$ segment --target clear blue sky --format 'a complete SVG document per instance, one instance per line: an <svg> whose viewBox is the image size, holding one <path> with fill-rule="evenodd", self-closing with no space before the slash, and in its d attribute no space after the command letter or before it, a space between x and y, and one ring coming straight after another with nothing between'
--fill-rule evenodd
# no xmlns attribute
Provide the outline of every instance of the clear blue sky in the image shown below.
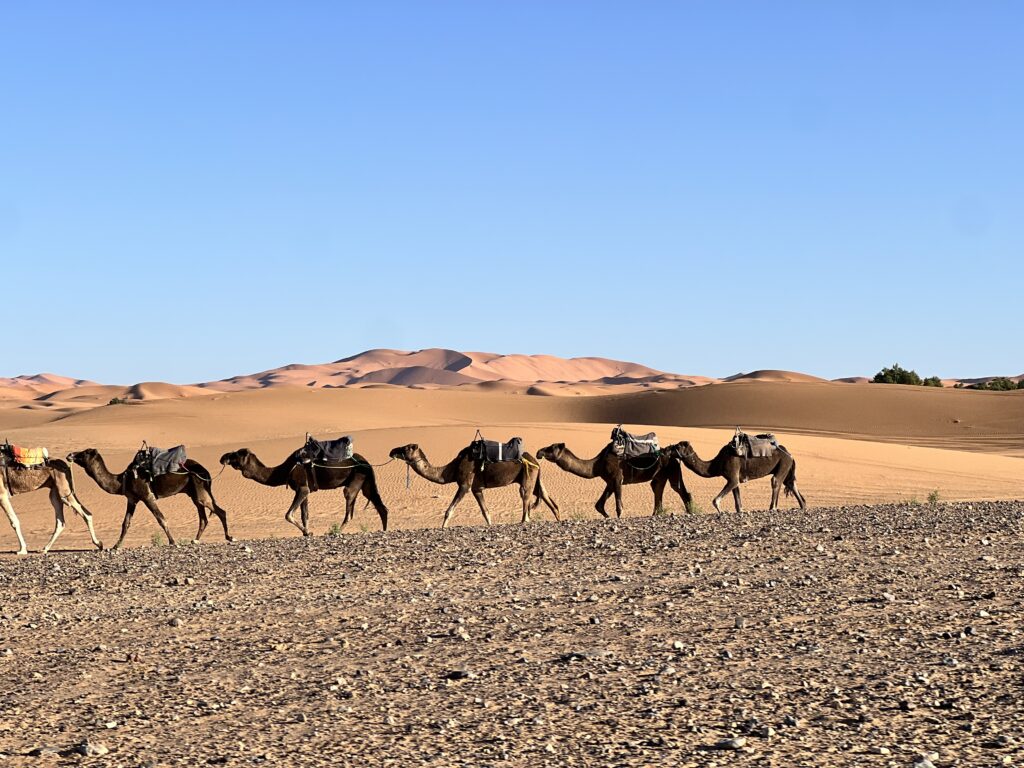
<svg viewBox="0 0 1024 768"><path fill-rule="evenodd" d="M107 381L199 381L295 362L325 362L372 347L423 347L617 357L677 372L722 375L765 367L795 369L829 377L871 373L896 360L930 376L1024 373L1020 332L1024 283L1024 6L1015 2L461 2L374 2L3 3L0 10L0 280L6 319L45 325L45 333L5 334L0 375L49 371ZM748 314L746 306L761 301L772 309Z"/></svg>

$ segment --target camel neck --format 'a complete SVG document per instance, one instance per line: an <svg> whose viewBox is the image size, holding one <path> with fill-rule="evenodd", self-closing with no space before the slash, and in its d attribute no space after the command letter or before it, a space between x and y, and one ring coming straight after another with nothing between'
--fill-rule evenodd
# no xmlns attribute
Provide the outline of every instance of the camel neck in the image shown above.
<svg viewBox="0 0 1024 768"><path fill-rule="evenodd" d="M446 484L452 481L449 470L458 460L458 458L450 464L439 467L432 465L424 454L421 454L408 463L417 474L426 479L437 484Z"/></svg>
<svg viewBox="0 0 1024 768"><path fill-rule="evenodd" d="M101 456L97 454L94 459L86 463L83 467L88 475L94 480L101 489L110 494L119 495L122 493L124 473L114 474L110 472Z"/></svg>
<svg viewBox="0 0 1024 768"><path fill-rule="evenodd" d="M582 459L573 454L570 450L566 448L554 459L554 463L562 469L583 478L590 479L596 477L596 465L600 455L591 459Z"/></svg>
<svg viewBox="0 0 1024 768"><path fill-rule="evenodd" d="M290 471L294 464L287 461L273 468L269 467L262 463L255 454L250 454L249 460L242 465L241 472L247 478L268 486L281 486L287 484Z"/></svg>
<svg viewBox="0 0 1024 768"><path fill-rule="evenodd" d="M681 461L692 471L702 477L709 478L714 476L711 470L710 462L704 460L699 457L693 449L683 454Z"/></svg>

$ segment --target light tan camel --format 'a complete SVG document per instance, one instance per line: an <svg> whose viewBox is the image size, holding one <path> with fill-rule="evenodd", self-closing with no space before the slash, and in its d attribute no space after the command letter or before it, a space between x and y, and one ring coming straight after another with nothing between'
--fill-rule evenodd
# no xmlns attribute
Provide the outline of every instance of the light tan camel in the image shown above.
<svg viewBox="0 0 1024 768"><path fill-rule="evenodd" d="M212 479L208 470L197 462L189 459L184 464L185 472L170 473L156 476L151 481L127 469L117 475L109 471L100 453L95 448L88 448L81 451L70 453L67 458L70 463L80 465L100 488L110 494L124 496L127 504L120 535L114 549L121 547L129 529L137 505L140 501L149 509L166 535L169 544L176 544L175 540L158 505L157 500L179 494L186 494L196 507L199 517L199 526L194 542L200 540L208 523L208 512L216 515L221 521L226 541L234 541L228 531L227 512L216 503L212 493Z"/></svg>
<svg viewBox="0 0 1024 768"><path fill-rule="evenodd" d="M690 470L704 478L721 477L726 479L726 487L711 501L717 512L721 512L720 501L727 493L732 492L737 513L742 511L740 484L771 475L772 491L770 510L778 509L780 490L785 489L787 495L794 495L801 510L807 505L796 484L796 462L790 453L781 445L769 457L743 457L736 455L732 443L725 445L711 461L705 461L698 456L689 442L682 441L666 448L664 452L678 459Z"/></svg>
<svg viewBox="0 0 1024 768"><path fill-rule="evenodd" d="M92 542L99 550L104 546L96 535L91 514L76 497L71 469L65 462L58 459L50 459L46 464L35 467L22 467L18 465L9 465L0 470L0 504L6 513L19 542L18 554L22 555L28 552L19 521L11 502L11 496L48 488L50 501L54 508L55 524L54 532L42 552L47 553L55 543L65 527L64 506L68 506L86 522Z"/></svg>
<svg viewBox="0 0 1024 768"><path fill-rule="evenodd" d="M356 454L339 466L313 465L312 479L306 466L301 463L303 449L296 450L277 467L266 467L250 449L244 448L222 455L220 463L237 469L247 478L267 486L288 486L296 493L285 515L286 520L297 527L306 536L312 536L308 526L309 513L308 498L313 490L343 488L346 508L345 515L341 527L345 527L353 517L356 500L361 490L367 500L376 507L384 532L388 526L388 510L379 494L373 467L361 455ZM294 519L295 510L301 510L301 524ZM311 478L314 485L310 487Z"/></svg>
<svg viewBox="0 0 1024 768"><path fill-rule="evenodd" d="M655 456L642 456L629 459L624 459L616 455L607 447L592 459L580 459L563 443L556 443L538 451L538 458L550 461L566 471L586 479L601 478L607 485L594 506L603 517L608 517L605 507L608 498L614 494L616 509L616 517L621 517L623 509L622 500L622 485L650 482L654 497L654 515L663 509L664 489L667 483L682 499L685 510L689 511L692 505L692 498L684 483L678 461L662 452Z"/></svg>
<svg viewBox="0 0 1024 768"><path fill-rule="evenodd" d="M390 453L390 457L404 461L419 475L432 482L443 485L457 483L457 492L444 514L442 528L447 526L454 508L471 491L487 524L493 523L484 499L483 489L519 484L522 503L522 523L529 522L531 506L535 508L543 501L551 511L556 520L560 520L558 506L545 490L540 475L540 466L534 457L524 452L520 461L480 462L472 457L472 446L467 446L448 464L441 466L433 466L416 443L394 448Z"/></svg>

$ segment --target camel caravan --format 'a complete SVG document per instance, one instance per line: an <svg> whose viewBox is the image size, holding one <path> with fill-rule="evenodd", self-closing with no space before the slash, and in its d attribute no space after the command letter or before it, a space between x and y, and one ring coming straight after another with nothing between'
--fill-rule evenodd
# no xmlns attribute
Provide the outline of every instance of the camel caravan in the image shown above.
<svg viewBox="0 0 1024 768"><path fill-rule="evenodd" d="M542 460L585 480L599 478L605 485L594 506L601 516L608 519L607 500L614 497L616 518L623 514L622 487L648 482L653 494L653 514L663 512L666 485L679 496L688 513L696 509L683 477L683 467L704 478L723 477L726 484L712 502L716 512L722 512L720 501L731 492L737 513L743 511L739 486L748 481L770 476L772 490L769 510L778 510L780 491L794 497L802 510L806 502L796 485L796 460L771 434L747 435L737 428L734 437L709 461L700 458L687 440L661 448L656 434L634 435L618 426L612 430L610 441L593 459L580 458L561 442L541 448L535 457L524 450L520 436L503 442L484 439L480 433L447 464L434 466L417 443L391 449L388 460L406 463L407 471L439 485L456 485L455 495L443 512L441 527L446 528L457 505L471 492L487 525L493 524L483 491L517 484L522 505L522 524L543 503L558 522L561 509L542 484ZM212 515L220 519L225 539L230 542L227 511L214 500L211 472L187 456L184 445L161 451L144 443L128 466L118 474L111 471L97 449L89 448L67 454L66 461L51 458L46 448L25 448L5 443L0 446L0 502L19 541L18 555L28 551L11 497L47 488L55 515L54 532L41 552L48 553L65 527L64 508L69 507L85 521L96 549L104 549L94 530L92 515L76 497L72 467L77 464L105 493L125 497L126 505L120 535L113 549L122 547L139 502L151 512L171 545L176 542L157 501L182 493L190 498L200 518L194 542L200 541ZM295 494L283 517L309 537L309 495L317 490L343 489L345 509L341 530L352 521L359 495L378 512L383 530L388 530L388 510L377 488L375 465L355 451L351 435L323 442L307 434L304 444L275 466L267 466L249 449L241 448L221 456L222 473L228 466L252 481L271 487L287 486Z"/></svg>

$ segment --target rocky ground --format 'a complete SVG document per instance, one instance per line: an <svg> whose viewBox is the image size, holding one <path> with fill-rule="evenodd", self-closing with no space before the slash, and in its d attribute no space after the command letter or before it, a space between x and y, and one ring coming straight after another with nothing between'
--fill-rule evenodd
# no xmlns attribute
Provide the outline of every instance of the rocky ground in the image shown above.
<svg viewBox="0 0 1024 768"><path fill-rule="evenodd" d="M1024 503L978 503L789 511L407 531L0 559L0 765L324 765L537 766L541 765L982 766L1024 763Z"/></svg>

